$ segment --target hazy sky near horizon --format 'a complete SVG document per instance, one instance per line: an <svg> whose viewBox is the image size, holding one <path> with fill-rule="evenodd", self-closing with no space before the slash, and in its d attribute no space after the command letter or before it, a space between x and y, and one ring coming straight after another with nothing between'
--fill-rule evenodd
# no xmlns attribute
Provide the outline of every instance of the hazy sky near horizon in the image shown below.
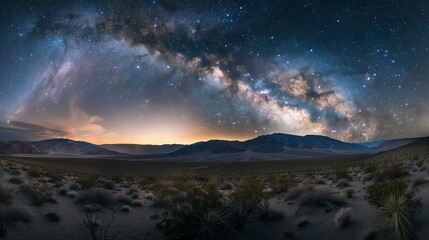
<svg viewBox="0 0 429 240"><path fill-rule="evenodd" d="M318 134L355 142L429 135L429 4L426 0L406 1L342 1L170 1L166 0L142 1L133 0L125 1L43 1L5 0L0 3L1 32L0 77L0 140L31 140L62 137L101 143L188 143L211 139L244 139L275 132L303 135Z"/></svg>

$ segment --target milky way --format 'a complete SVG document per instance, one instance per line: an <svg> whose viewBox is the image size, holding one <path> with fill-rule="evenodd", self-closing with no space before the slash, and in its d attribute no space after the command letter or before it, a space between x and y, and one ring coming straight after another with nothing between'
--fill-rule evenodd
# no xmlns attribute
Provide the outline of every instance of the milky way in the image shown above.
<svg viewBox="0 0 429 240"><path fill-rule="evenodd" d="M329 4L317 1L115 1L77 1L60 3L52 1L2 1L0 87L0 139L22 139L27 140L57 137L64 137L102 143L124 142L135 143L187 143L210 139L244 139L263 134L278 132L302 135L309 134L327 135L341 140L358 142L387 138L397 138L429 135L429 6L424 0L410 4L406 1L333 1Z"/></svg>

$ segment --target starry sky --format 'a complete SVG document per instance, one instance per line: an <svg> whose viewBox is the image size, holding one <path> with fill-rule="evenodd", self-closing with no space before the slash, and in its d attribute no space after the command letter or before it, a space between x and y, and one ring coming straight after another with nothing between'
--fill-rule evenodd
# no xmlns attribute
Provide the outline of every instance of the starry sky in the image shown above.
<svg viewBox="0 0 429 240"><path fill-rule="evenodd" d="M206 0L196 1L142 0L64 1L2 0L0 6L0 140L32 140L61 137L100 143L189 143L211 139L248 139L259 135L277 132L301 135L312 134L324 135L345 141L358 142L429 135L429 4L427 0L399 1L350 0L312 1L287 0L281 1L248 1Z"/></svg>

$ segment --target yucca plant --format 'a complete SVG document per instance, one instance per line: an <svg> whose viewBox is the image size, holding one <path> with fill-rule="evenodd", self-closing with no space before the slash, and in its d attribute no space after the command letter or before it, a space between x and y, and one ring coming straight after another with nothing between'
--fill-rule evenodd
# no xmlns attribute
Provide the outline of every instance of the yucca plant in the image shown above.
<svg viewBox="0 0 429 240"><path fill-rule="evenodd" d="M198 216L196 221L194 223L194 230L196 234L195 240L196 239L212 240L225 239L232 228L227 222L228 215L218 211L210 209L206 212L201 215L203 216Z"/></svg>
<svg viewBox="0 0 429 240"><path fill-rule="evenodd" d="M397 193L391 193L384 201L382 204L381 209L384 214L391 219L391 225L395 230L395 238L399 240L407 240L416 239L416 235L413 228L411 221L413 214L413 210L410 202L406 195L401 194Z"/></svg>

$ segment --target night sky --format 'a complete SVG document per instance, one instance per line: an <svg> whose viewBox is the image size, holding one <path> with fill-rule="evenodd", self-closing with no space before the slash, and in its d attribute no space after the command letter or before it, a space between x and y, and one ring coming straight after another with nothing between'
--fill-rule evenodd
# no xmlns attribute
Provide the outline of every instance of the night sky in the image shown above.
<svg viewBox="0 0 429 240"><path fill-rule="evenodd" d="M129 1L58 1L2 0L0 4L0 140L14 139L31 140L62 137L99 143L188 143L211 139L245 139L276 132L301 135L318 134L355 142L429 135L429 4L427 0L405 1L344 0L332 1Z"/></svg>

